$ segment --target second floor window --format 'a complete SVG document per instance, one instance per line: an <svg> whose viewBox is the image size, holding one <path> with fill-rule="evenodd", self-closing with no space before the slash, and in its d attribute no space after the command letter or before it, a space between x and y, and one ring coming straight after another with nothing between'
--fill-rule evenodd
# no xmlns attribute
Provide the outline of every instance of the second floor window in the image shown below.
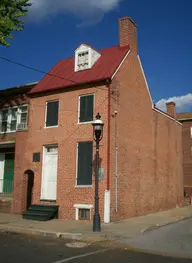
<svg viewBox="0 0 192 263"><path fill-rule="evenodd" d="M48 101L46 105L46 122L45 126L48 127L53 127L58 126L58 115L59 105L59 101Z"/></svg>
<svg viewBox="0 0 192 263"><path fill-rule="evenodd" d="M79 101L79 123L89 122L93 121L94 116L94 94L90 94L86 95L80 96Z"/></svg>
<svg viewBox="0 0 192 263"><path fill-rule="evenodd" d="M27 126L27 119L28 109L27 105L22 105L24 106L10 108L8 109L4 109L0 110L0 133L13 132L14 132L19 129L25 129Z"/></svg>

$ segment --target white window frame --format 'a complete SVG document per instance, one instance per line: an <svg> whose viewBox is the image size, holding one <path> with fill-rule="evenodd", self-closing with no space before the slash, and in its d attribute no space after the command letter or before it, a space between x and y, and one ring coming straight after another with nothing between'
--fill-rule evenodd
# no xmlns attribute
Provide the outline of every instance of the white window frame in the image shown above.
<svg viewBox="0 0 192 263"><path fill-rule="evenodd" d="M18 130L17 128L20 123L21 118L19 117L21 117L20 112L21 114L21 108L23 107L27 107L27 111L26 126L27 128L28 120L28 104L22 104L24 105L15 106L7 108L4 108L0 110L0 122L2 122L2 112L6 110L8 110L7 126L7 130L5 131L1 131L0 129L0 134L9 133L14 133ZM11 123L11 110L13 109L17 109L16 124L16 129L14 130L10 130L11 126L10 127Z"/></svg>
<svg viewBox="0 0 192 263"><path fill-rule="evenodd" d="M91 48L86 47L88 48L81 50L75 52L75 72L79 72L90 69L91 67ZM79 69L78 65L79 66L78 62L79 54L85 53L88 52L88 64L87 68L83 69Z"/></svg>
<svg viewBox="0 0 192 263"><path fill-rule="evenodd" d="M92 213L93 205L91 204L75 204L74 207L76 210L76 220L79 220L79 209L89 209L90 211L90 220L89 220L90 222L92 217Z"/></svg>
<svg viewBox="0 0 192 263"><path fill-rule="evenodd" d="M92 124L94 122L95 108L95 93L87 93L89 94L85 94L79 95L78 102L78 120L77 124ZM81 97L85 97L86 96L93 96L93 121L81 122L80 121L80 101Z"/></svg>
<svg viewBox="0 0 192 263"><path fill-rule="evenodd" d="M77 70L80 71L89 69L89 64L90 58L89 54L90 54L89 50L85 50L85 51L78 52L77 55L78 53L77 60ZM79 62L80 58L81 57L79 56L83 54L87 54L87 57L88 61L87 62L85 61L87 65L87 67L85 68L79 69L79 65L80 67L85 65L85 63L83 64Z"/></svg>
<svg viewBox="0 0 192 263"><path fill-rule="evenodd" d="M59 127L59 111L60 103L59 99L54 99L56 100L52 100L46 101L45 115L44 126L45 129L55 128ZM52 126L46 126L47 114L47 104L51 102L58 102L58 125Z"/></svg>
<svg viewBox="0 0 192 263"><path fill-rule="evenodd" d="M190 136L192 139L192 125L190 128Z"/></svg>
<svg viewBox="0 0 192 263"><path fill-rule="evenodd" d="M56 155L56 153L59 159L59 148L58 144L46 144L44 145L43 146L43 151L42 149L43 154L42 157L41 172L41 185L40 200L44 200L44 196L42 196L43 183L44 177L44 162L46 155ZM52 147L56 147L57 148L57 152L48 152L47 149ZM58 177L58 169L57 171L57 179ZM54 199L54 202L57 201L57 196L55 201ZM46 201L48 201L47 199Z"/></svg>
<svg viewBox="0 0 192 263"><path fill-rule="evenodd" d="M78 174L78 147L79 141L76 145L76 171L75 186L77 188L92 188L93 184L93 183L92 181L92 185L79 185L77 184Z"/></svg>

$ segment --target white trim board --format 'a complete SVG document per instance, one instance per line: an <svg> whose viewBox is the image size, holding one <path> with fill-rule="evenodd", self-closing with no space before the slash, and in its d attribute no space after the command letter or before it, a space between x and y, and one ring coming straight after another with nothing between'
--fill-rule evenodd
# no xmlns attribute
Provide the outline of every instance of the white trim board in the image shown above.
<svg viewBox="0 0 192 263"><path fill-rule="evenodd" d="M174 118L170 116L165 113L164 113L156 108L154 105L151 94L148 84L144 71L139 55L137 56L138 58L141 69L145 82L147 89L150 99L152 105L152 109L168 118L172 120L181 125L182 125L181 123Z"/></svg>
<svg viewBox="0 0 192 263"><path fill-rule="evenodd" d="M3 193L3 184L4 174L5 160L5 154L4 153L0 153L0 193Z"/></svg>
<svg viewBox="0 0 192 263"><path fill-rule="evenodd" d="M144 79L147 89L150 99L152 106L153 108L154 105L151 94L148 84L144 71L141 61L139 55L137 55L139 62L140 66Z"/></svg>
<svg viewBox="0 0 192 263"><path fill-rule="evenodd" d="M158 108L153 107L152 109L157 112L172 120L176 122L178 124L182 126L182 123L181 123L174 118L168 115L160 110L156 109Z"/></svg>
<svg viewBox="0 0 192 263"><path fill-rule="evenodd" d="M3 141L5 142L0 142L0 145L7 144L15 144L17 142L13 141Z"/></svg>
<svg viewBox="0 0 192 263"><path fill-rule="evenodd" d="M91 204L74 204L75 209L76 208L79 208L82 209L80 208L85 209L89 209L93 208L93 205Z"/></svg>

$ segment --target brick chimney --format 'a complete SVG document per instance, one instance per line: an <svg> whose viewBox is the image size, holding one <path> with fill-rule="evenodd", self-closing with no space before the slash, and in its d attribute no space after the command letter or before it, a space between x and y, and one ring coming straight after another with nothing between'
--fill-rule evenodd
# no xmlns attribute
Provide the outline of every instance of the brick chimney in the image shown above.
<svg viewBox="0 0 192 263"><path fill-rule="evenodd" d="M119 36L120 46L123 46L130 45L131 51L133 51L137 53L138 50L137 45L137 28L136 24L132 21L132 19L128 17L124 17L119 19Z"/></svg>
<svg viewBox="0 0 192 263"><path fill-rule="evenodd" d="M167 111L167 112L171 117L176 118L176 106L175 102L168 102L166 103Z"/></svg>

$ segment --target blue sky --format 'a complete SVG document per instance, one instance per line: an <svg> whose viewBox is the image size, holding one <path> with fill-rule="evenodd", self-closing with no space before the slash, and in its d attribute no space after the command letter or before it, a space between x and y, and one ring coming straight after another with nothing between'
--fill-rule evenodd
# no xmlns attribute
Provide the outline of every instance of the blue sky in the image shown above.
<svg viewBox="0 0 192 263"><path fill-rule="evenodd" d="M25 29L21 32L14 33L14 39L11 43L11 47L0 47L0 56L16 61L47 72L51 69L58 60L74 55L75 48L82 42L88 43L98 49L118 44L118 18L125 16L130 16L136 23L138 27L138 35L139 53L153 98L154 102L161 100L157 105L163 109L165 101L173 97L177 104L178 111L192 110L192 95L190 95L192 84L192 54L191 50L192 44L192 36L191 32L192 18L191 14L192 6L192 0L125 0L69 0L32 0L33 4L30 14L26 19ZM0 60L0 89L28 83L40 80L44 75L15 65L4 61Z"/></svg>

